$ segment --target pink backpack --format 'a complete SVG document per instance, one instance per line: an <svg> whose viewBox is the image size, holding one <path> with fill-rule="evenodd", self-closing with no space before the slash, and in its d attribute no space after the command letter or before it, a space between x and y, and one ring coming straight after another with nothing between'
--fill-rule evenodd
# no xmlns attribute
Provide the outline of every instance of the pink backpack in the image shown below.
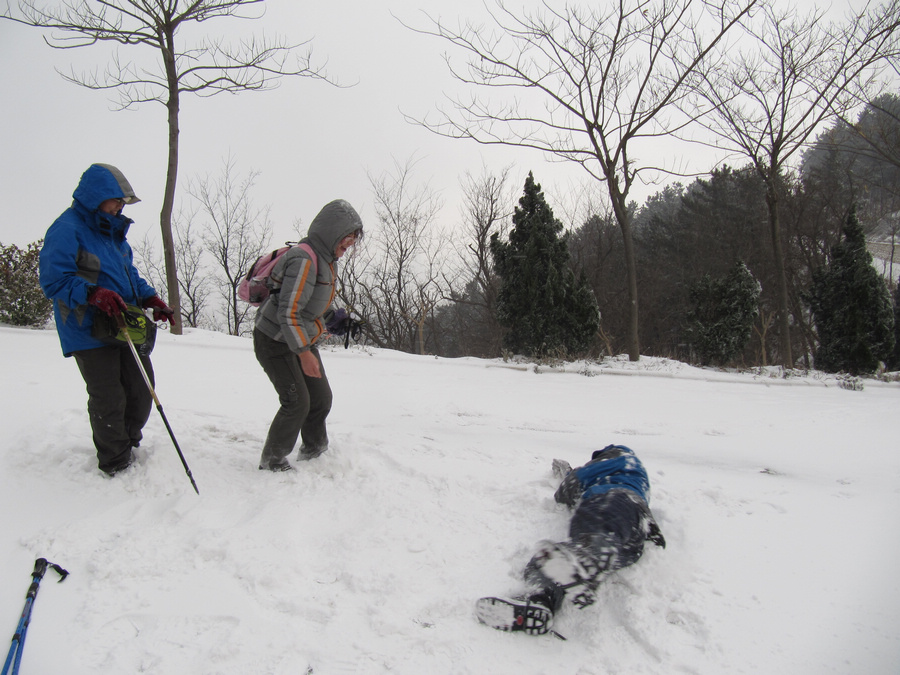
<svg viewBox="0 0 900 675"><path fill-rule="evenodd" d="M248 272L242 279L238 288L238 298L254 306L260 306L270 294L272 290L268 283L273 269L278 260L289 250L295 246L298 246L308 253L311 259L314 274L317 274L317 258L311 246L305 243L296 244L288 243L289 244L262 256L253 264Z"/></svg>

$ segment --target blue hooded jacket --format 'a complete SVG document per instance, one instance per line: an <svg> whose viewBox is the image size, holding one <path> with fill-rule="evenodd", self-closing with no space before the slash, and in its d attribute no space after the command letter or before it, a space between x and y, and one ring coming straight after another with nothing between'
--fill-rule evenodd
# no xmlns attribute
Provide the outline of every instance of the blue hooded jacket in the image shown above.
<svg viewBox="0 0 900 675"><path fill-rule="evenodd" d="M650 486L647 473L641 462L629 447L618 445L610 445L593 453L592 460L583 466L573 470L564 479L557 492L556 501L572 505L579 499L586 499L617 488L625 488L638 495L645 503L649 504Z"/></svg>
<svg viewBox="0 0 900 675"><path fill-rule="evenodd" d="M100 310L87 304L87 296L95 285L117 292L126 303L140 306L144 300L156 295L156 291L139 274L133 263L133 252L125 237L133 221L121 214L112 215L99 211L100 204L109 199L123 199L130 204L139 201L129 183L117 168L105 164L93 164L84 173L73 195L74 203L48 228L40 255L40 284L45 295L53 301L55 321L63 353L68 357L75 351L97 348L105 345L91 335L95 314Z"/></svg>
<svg viewBox="0 0 900 675"><path fill-rule="evenodd" d="M649 508L650 488L649 478L641 462L630 448L620 445L609 445L593 453L591 461L583 466L569 471L556 491L555 500L570 507L580 506L572 520L572 528L583 530L586 524L589 529L596 529L598 520L607 531L625 530L633 526L634 518L632 508L623 509L623 500L605 495L615 489L631 497L630 501L637 509L640 516L640 530L643 534L642 539L646 539L661 547L665 547L666 542ZM642 548L641 543L636 549L638 557ZM590 512L591 505L596 505L597 511Z"/></svg>

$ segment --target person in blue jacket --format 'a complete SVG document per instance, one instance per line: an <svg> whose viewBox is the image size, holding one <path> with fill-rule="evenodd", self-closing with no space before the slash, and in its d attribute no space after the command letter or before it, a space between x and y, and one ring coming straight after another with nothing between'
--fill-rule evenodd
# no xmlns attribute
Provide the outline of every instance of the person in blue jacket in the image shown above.
<svg viewBox="0 0 900 675"><path fill-rule="evenodd" d="M642 555L646 539L665 548L665 540L649 508L650 484L643 465L631 449L620 445L610 445L593 453L590 462L574 470L563 460L553 460L553 472L561 481L554 500L574 509L570 522L568 539L561 542L543 541L525 568L524 578L530 590L521 596L480 598L476 603L476 615L479 621L499 630L523 632L534 635L546 634L551 629L555 613L560 610L567 598L579 609L594 603L596 590L605 575L636 562Z"/></svg>
<svg viewBox="0 0 900 675"><path fill-rule="evenodd" d="M74 193L72 205L57 218L47 231L40 254L40 283L44 293L53 303L56 327L64 356L74 358L87 386L89 416L100 470L111 476L133 463L133 448L138 447L152 407L152 395L127 344L110 345L93 336L94 322L103 314L113 317L121 315L127 304L152 309L154 321L172 320L173 312L135 268L132 250L125 237L133 221L122 214L124 205L140 201L122 172L109 164L92 164L84 173ZM153 382L153 369L148 355L140 355L149 379Z"/></svg>

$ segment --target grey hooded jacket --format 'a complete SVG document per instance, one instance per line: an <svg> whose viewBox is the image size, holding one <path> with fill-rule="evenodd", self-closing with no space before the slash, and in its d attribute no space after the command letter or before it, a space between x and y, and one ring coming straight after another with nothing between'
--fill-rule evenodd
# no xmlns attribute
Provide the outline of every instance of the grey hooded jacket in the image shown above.
<svg viewBox="0 0 900 675"><path fill-rule="evenodd" d="M335 249L343 238L362 229L362 221L354 208L345 200L335 200L324 206L311 223L306 237L301 241L309 244L316 253L315 263L306 251L296 246L289 250L276 264L270 276L272 292L258 310L255 321L255 328L272 339L286 343L292 351L298 354L309 349L326 332L322 318L330 306L335 294Z"/></svg>

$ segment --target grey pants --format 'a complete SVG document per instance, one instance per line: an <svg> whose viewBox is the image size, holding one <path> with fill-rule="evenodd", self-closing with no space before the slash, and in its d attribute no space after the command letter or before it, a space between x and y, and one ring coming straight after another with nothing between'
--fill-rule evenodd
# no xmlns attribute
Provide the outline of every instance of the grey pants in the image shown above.
<svg viewBox="0 0 900 675"><path fill-rule="evenodd" d="M629 490L616 489L580 501L570 520L569 539L561 544L572 548L584 562L599 570L598 583L603 574L634 564L643 554L646 537L644 524L649 512L645 502ZM532 597L540 599L555 611L562 605L566 592L544 576L533 558L526 567L525 578L530 586L541 590Z"/></svg>
<svg viewBox="0 0 900 675"><path fill-rule="evenodd" d="M152 408L153 399L131 351L127 346L107 346L74 352L73 356L87 386L89 416L100 469L107 472L118 470L131 461L131 447L136 447L142 438L142 430L148 419ZM153 369L149 357L141 356L141 361L151 383L155 384Z"/></svg>
<svg viewBox="0 0 900 675"><path fill-rule="evenodd" d="M264 468L283 463L293 450L299 436L302 440L305 450L309 452L325 448L328 443L325 421L332 407L332 392L318 351L314 346L310 350L319 362L322 378L311 378L303 374L298 356L284 343L276 341L257 330L253 334L255 356L274 386L279 398L280 407L269 428L260 463Z"/></svg>

